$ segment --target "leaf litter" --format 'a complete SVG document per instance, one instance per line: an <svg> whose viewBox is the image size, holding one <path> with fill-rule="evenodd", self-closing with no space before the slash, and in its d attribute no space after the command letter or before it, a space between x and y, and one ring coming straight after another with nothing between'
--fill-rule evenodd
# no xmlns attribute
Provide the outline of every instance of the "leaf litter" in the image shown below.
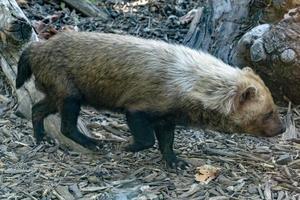
<svg viewBox="0 0 300 200"><path fill-rule="evenodd" d="M90 131L106 137L102 140L104 144L95 155L84 155L73 150L69 150L46 143L38 146L34 145L31 121L17 117L14 113L17 103L14 93L1 71L0 76L0 199L140 199L208 199L212 200L231 199L299 199L300 189L300 138L283 139L279 136L274 138L256 138L248 135L234 134L230 135L216 132L191 129L180 127L176 128L175 149L178 154L192 165L188 170L176 172L168 169L163 162L157 147L137 153L126 153L121 148L130 141L130 134L123 115L109 112L98 112L89 108L82 108L81 116ZM95 18L82 17L79 13L56 1L31 0L20 2L25 13L31 20L41 23L44 28L39 31L41 38L48 38L41 33L55 33L64 27L81 30L131 34L147 38L158 38L171 42L181 43L188 30L188 16L185 23L180 23L181 17L199 6L197 1L173 1L169 4L163 1L151 1L147 4L127 4L120 0L98 1L99 6L105 7L111 18L105 23ZM221 169L214 178L207 176L203 180L212 179L206 184L199 184L195 179L195 172L199 166L217 166ZM281 108L281 112L288 117L291 132L299 134L300 107ZM121 6L135 8L134 12L122 12Z"/></svg>

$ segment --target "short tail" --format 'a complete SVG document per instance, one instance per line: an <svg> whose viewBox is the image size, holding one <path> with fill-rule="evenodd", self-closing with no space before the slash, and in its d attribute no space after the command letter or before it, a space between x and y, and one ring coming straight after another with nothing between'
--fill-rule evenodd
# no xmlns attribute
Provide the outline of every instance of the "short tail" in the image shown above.
<svg viewBox="0 0 300 200"><path fill-rule="evenodd" d="M32 72L29 59L29 48L27 47L22 53L19 60L17 69L18 68L16 80L16 87L17 89L21 87L28 79L30 79Z"/></svg>

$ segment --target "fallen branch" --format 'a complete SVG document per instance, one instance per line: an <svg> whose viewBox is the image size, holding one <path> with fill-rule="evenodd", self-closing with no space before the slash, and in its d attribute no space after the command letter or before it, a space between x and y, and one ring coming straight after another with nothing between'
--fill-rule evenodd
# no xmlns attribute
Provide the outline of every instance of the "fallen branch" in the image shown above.
<svg viewBox="0 0 300 200"><path fill-rule="evenodd" d="M109 17L108 16L105 12L101 10L96 6L87 0L63 0L65 3L79 11L85 15L89 17L99 17L105 20Z"/></svg>

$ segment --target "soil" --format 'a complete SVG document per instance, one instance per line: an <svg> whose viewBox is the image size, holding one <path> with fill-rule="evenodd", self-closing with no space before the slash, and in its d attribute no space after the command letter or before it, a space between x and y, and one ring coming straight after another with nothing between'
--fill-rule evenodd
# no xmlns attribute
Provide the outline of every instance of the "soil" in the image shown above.
<svg viewBox="0 0 300 200"><path fill-rule="evenodd" d="M103 145L98 151L91 155L83 154L46 142L37 146L33 137L31 121L15 116L17 101L13 90L6 80L4 75L0 71L0 199L41 199L45 200L60 199L98 199L134 200L183 199L208 199L212 200L239 199L264 199L269 200L300 199L300 141L296 139L286 141L281 136L270 138L260 138L242 134L228 134L180 127L176 128L175 149L179 156L190 163L191 167L186 170L171 170L165 166L157 147L137 153L130 153L123 151L123 146L130 142L130 134L123 115L109 112L98 112L90 108L82 108L81 116L90 131L103 137ZM78 29L82 31L93 31L135 35L146 38L154 38L176 43L182 43L189 27L189 23L183 23L181 18L191 10L201 5L201 1L189 1L185 0L171 1L152 1L146 4L134 5L132 1L112 0L93 2L110 15L108 20L86 17L64 4L57 1L31 0L22 4L22 9L35 27L41 38L46 39L62 29ZM219 168L219 172L216 178L206 183L195 182L196 167L207 165ZM296 106L292 111L297 128L300 115ZM287 109L281 108L281 113L285 116Z"/></svg>

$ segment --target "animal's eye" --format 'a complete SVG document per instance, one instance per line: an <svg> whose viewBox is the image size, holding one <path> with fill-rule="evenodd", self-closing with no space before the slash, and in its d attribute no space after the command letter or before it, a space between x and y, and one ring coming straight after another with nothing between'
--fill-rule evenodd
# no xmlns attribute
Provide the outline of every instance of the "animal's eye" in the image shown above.
<svg viewBox="0 0 300 200"><path fill-rule="evenodd" d="M264 120L266 120L270 119L273 115L273 113L275 112L272 111L268 112L266 115L265 113Z"/></svg>

